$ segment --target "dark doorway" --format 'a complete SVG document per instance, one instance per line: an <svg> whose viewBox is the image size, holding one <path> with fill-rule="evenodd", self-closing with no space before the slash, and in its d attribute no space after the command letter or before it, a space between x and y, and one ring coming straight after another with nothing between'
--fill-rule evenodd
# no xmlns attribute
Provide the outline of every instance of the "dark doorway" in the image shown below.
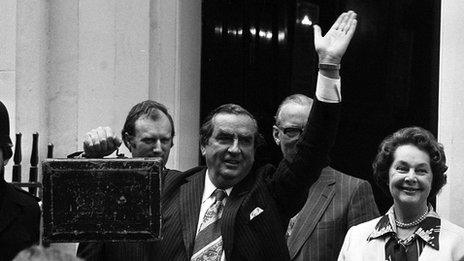
<svg viewBox="0 0 464 261"><path fill-rule="evenodd" d="M383 194L372 181L371 164L381 140L399 128L414 125L422 126L437 135L440 0L424 1L411 0L395 1L387 0L293 1L261 0L203 0L202 15L201 120L203 120L209 111L222 104L230 102L240 104L254 114L259 122L261 131L269 144L257 154L261 160L276 163L281 157L279 149L273 143L271 133L275 112L279 103L287 96L294 93L302 93L312 97L317 73L317 59L313 50L312 28L301 22L305 15L313 22L317 22L325 32L340 12L351 9L358 13L358 29L342 62L342 87L343 105L342 118L336 143L331 155L332 166L350 175L369 180L373 186L377 203L383 213L392 203L390 197Z"/></svg>

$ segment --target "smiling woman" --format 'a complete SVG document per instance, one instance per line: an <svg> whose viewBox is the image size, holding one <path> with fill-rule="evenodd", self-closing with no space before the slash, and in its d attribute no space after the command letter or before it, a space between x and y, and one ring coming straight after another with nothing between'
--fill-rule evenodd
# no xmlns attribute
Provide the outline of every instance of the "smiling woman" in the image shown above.
<svg viewBox="0 0 464 261"><path fill-rule="evenodd" d="M430 193L433 176L431 169L428 153L420 149L415 145L408 144L399 146L395 151L393 156L394 160L389 170L389 186L390 192L394 200L395 215L398 222L404 222L414 220L419 214L428 212L427 202L427 198Z"/></svg>
<svg viewBox="0 0 464 261"><path fill-rule="evenodd" d="M408 127L400 130L383 140L373 164L374 177L380 187L392 196L394 204L387 213L383 216L351 228L348 232L338 260L426 260L464 260L464 229L440 217L434 210L429 202L440 190L446 183L446 159L443 147L430 132L419 127Z"/></svg>

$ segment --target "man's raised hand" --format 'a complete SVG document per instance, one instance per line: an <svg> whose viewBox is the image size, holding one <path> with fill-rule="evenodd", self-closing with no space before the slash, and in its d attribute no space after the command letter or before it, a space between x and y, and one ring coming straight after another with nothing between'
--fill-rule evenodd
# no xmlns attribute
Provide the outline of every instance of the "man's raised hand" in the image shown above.
<svg viewBox="0 0 464 261"><path fill-rule="evenodd" d="M319 57L319 63L340 64L342 58L353 36L357 26L356 13L352 11L347 11L349 12L342 13L335 22L325 36L321 36L321 29L318 25L314 25L314 43L316 51Z"/></svg>

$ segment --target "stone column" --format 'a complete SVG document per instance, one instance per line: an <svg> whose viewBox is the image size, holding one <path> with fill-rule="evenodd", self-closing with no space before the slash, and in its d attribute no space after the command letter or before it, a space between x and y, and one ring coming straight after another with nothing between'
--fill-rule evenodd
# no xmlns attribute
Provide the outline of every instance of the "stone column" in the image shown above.
<svg viewBox="0 0 464 261"><path fill-rule="evenodd" d="M448 182L439 196L437 202L439 214L464 228L464 189L464 178L463 174L464 170L464 115L463 111L464 103L464 90L463 86L464 64L464 29L462 26L464 23L464 18L462 14L464 11L464 1L460 0L448 0L442 1L441 20L440 64L439 97L439 115L438 138L440 142L444 144L448 165Z"/></svg>
<svg viewBox="0 0 464 261"><path fill-rule="evenodd" d="M150 86L149 97L166 105L173 116L176 129L176 136L174 140L174 144L167 167L182 170L186 170L197 165L199 157L199 131L201 50L201 0L150 0L150 6Z"/></svg>
<svg viewBox="0 0 464 261"><path fill-rule="evenodd" d="M38 1L18 0L5 0L0 2L1 17L0 40L0 98L8 107L11 119L11 134L21 130L23 134L23 173L28 173L32 133L37 130L40 134L39 143L39 157L42 161L46 155L46 144L51 141L55 146L54 157L62 157L82 148L83 137L88 130L100 126L109 126L119 133L131 106L143 100L153 99L166 104L173 115L177 132L174 148L167 166L176 169L185 170L198 164L198 144L200 80L201 0L47 0ZM74 252L77 244L59 244L65 251ZM6 172L7 181L11 179L11 162ZM126 148L122 145L122 152L129 154Z"/></svg>

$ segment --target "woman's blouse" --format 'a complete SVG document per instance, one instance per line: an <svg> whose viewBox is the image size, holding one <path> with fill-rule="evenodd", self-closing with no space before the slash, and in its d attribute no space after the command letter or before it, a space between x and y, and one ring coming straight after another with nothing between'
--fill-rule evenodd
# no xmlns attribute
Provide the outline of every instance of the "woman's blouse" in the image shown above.
<svg viewBox="0 0 464 261"><path fill-rule="evenodd" d="M392 208L383 216L352 227L348 231L338 258L339 261L359 261L363 260L374 261L396 260L441 261L449 261L459 260L464 261L464 228L458 226L441 217L429 206L430 211L411 236L403 240L399 240L397 236L397 229Z"/></svg>
<svg viewBox="0 0 464 261"><path fill-rule="evenodd" d="M418 227L412 235L405 239L398 239L396 230L397 231L393 209L393 206L389 210L379 221L375 227L374 231L369 236L367 240L369 241L374 239L383 237L386 239L385 250L385 260L398 261L417 261L423 249L426 244L430 245L433 249L439 250L440 218L431 205L429 205L429 211L424 220L418 224Z"/></svg>

